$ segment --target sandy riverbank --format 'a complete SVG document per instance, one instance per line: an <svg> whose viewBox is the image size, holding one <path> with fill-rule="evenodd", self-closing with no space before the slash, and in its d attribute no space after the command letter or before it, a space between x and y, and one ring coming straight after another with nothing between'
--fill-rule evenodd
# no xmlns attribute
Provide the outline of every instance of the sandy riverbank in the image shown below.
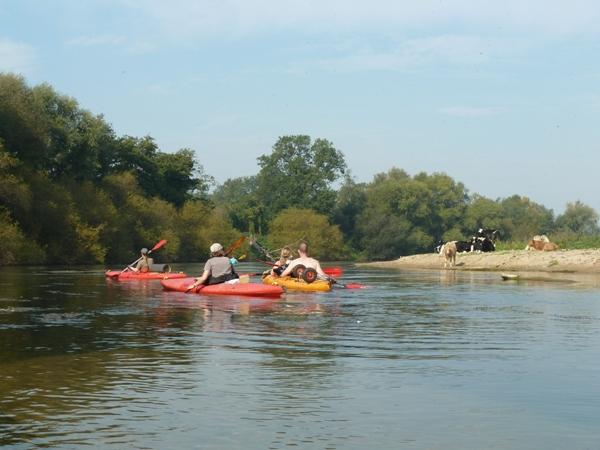
<svg viewBox="0 0 600 450"><path fill-rule="evenodd" d="M568 274L584 274L588 276L600 276L600 249L588 249L586 250L562 250L551 252L516 250L501 251L486 253L465 253L457 255L455 270L488 271L496 271L504 273L524 273L522 276L543 273L558 278ZM407 256L395 260L356 264L363 267L376 267L398 269L443 269L443 260L440 255L432 253Z"/></svg>

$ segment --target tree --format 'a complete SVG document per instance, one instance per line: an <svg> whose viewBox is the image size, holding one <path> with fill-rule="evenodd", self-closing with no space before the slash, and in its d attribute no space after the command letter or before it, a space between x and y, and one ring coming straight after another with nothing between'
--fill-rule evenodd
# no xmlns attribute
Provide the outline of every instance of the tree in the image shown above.
<svg viewBox="0 0 600 450"><path fill-rule="evenodd" d="M317 139L312 143L310 136L300 135L280 137L274 146L271 155L263 155L258 158L258 163L261 168L257 177L257 193L265 207L266 218L271 218L283 209L291 207L308 208L325 214L330 215L335 204L335 192L332 188L332 184L346 172L346 164L343 154L338 150L334 148L332 143L324 139Z"/></svg>
<svg viewBox="0 0 600 450"><path fill-rule="evenodd" d="M594 209L580 201L577 201L573 203L568 203L565 212L557 217L556 222L556 227L562 231L567 231L581 235L591 235L600 233L600 229L598 223L599 215Z"/></svg>
<svg viewBox="0 0 600 450"><path fill-rule="evenodd" d="M379 259L397 257L401 255L430 251L434 243L450 234L459 234L458 225L464 213L468 198L466 190L463 185L444 174L432 174L420 173L412 177L402 170L395 168L386 173L375 175L373 182L366 186L366 200L364 209L358 217L357 228L360 234L360 249L368 259Z"/></svg>
<svg viewBox="0 0 600 450"><path fill-rule="evenodd" d="M239 230L253 234L257 233L261 235L264 224L263 219L264 206L259 200L257 192L257 186L256 176L251 176L247 177L240 177L226 180L224 183L216 188L211 198L214 203L227 211L234 227Z"/></svg>
<svg viewBox="0 0 600 450"><path fill-rule="evenodd" d="M328 260L335 260L343 258L347 255L347 250L343 242L343 238L338 226L330 224L327 217L312 210L291 207L282 211L272 220L269 226L269 232L267 240L271 248L280 248L287 245L295 246L301 240L305 240L309 245L311 255L317 258Z"/></svg>
<svg viewBox="0 0 600 450"><path fill-rule="evenodd" d="M363 183L357 183L349 176L347 176L337 195L336 204L333 213L333 222L338 225L343 233L347 242L354 246L358 244L358 231L356 226L357 220L359 216L365 208L367 198L366 193L366 185Z"/></svg>
<svg viewBox="0 0 600 450"><path fill-rule="evenodd" d="M509 239L526 241L530 239L532 235L546 234L550 233L554 226L554 216L552 211L526 197L522 197L518 195L514 195L501 201L502 213L503 218L501 230Z"/></svg>
<svg viewBox="0 0 600 450"><path fill-rule="evenodd" d="M499 201L495 201L480 195L476 194L471 200L466 209L464 217L462 220L462 230L465 238L471 237L479 228L496 229L500 230L502 239L505 239L509 230L502 230L505 224L504 219L504 213L502 205Z"/></svg>

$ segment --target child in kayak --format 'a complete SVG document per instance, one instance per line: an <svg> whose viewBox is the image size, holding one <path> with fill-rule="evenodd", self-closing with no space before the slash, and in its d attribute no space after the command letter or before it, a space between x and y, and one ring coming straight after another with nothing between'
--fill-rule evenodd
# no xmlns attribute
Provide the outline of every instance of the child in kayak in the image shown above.
<svg viewBox="0 0 600 450"><path fill-rule="evenodd" d="M238 281L239 277L233 267L231 260L224 253L222 245L218 243L213 243L210 247L211 257L206 261L202 276L195 279L195 282L189 286L188 290L195 288L200 285L210 285L230 282L234 280Z"/></svg>
<svg viewBox="0 0 600 450"><path fill-rule="evenodd" d="M293 256L291 248L286 246L282 248L279 260L275 263L271 270L266 273L270 273L273 276L280 276L283 271L287 268L292 261L292 256Z"/></svg>
<svg viewBox="0 0 600 450"><path fill-rule="evenodd" d="M140 252L141 256L139 260L136 265L137 266L130 267L132 271L137 272L148 272L154 262L152 258L148 256L148 248L142 248Z"/></svg>

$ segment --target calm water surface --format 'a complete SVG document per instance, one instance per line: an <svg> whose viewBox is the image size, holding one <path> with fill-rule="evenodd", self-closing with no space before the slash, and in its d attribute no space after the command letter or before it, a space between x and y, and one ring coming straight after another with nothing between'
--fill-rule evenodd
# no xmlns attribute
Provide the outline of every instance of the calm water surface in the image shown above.
<svg viewBox="0 0 600 450"><path fill-rule="evenodd" d="M74 270L10 268L0 270L0 446L8 448L107 448L292 449L600 449L600 290L556 284L502 282L497 274L358 270L348 266L343 280L369 284L370 290L337 290L323 294L288 294L278 301L220 297L211 298L162 292L159 282L115 282L105 280L100 268ZM180 270L198 274L201 265L178 266ZM247 271L263 270L260 266L245 264Z"/></svg>

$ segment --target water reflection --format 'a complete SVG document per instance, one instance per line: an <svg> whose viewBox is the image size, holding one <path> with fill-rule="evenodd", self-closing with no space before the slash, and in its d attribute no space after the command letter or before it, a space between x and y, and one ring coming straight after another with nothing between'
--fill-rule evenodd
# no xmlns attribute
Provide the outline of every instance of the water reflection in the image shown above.
<svg viewBox="0 0 600 450"><path fill-rule="evenodd" d="M102 270L69 270L13 268L0 272L0 446L78 448L92 444L101 448L356 448L416 448L591 448L598 440L599 394L596 351L600 342L600 308L596 291L546 283L503 283L496 274L443 271L403 272L358 270L348 267L344 279L372 285L371 289L312 294L291 293L277 300L240 297L207 297L163 292L157 282L121 283L103 279ZM200 266L189 266L188 272L198 271Z"/></svg>

